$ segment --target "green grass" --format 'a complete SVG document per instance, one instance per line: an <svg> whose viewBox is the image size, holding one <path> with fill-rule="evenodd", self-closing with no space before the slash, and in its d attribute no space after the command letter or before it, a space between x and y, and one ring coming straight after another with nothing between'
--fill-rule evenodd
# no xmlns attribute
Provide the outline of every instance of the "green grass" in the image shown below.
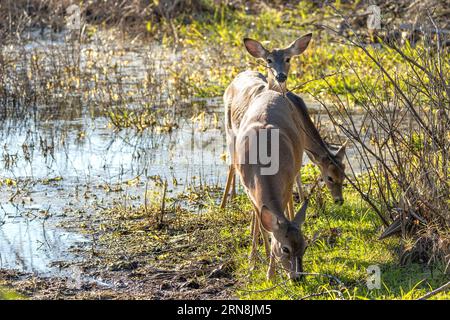
<svg viewBox="0 0 450 320"><path fill-rule="evenodd" d="M235 277L240 280L237 293L241 299L278 299L299 298L316 293L324 293L316 298L337 298L335 290L339 289L346 299L415 299L448 281L448 275L444 275L444 266L411 264L403 267L399 266L399 249L402 245L398 239L377 240L382 231L381 224L375 213L364 203L356 192L346 189L346 203L340 208L326 200L324 209L314 203L308 211L308 218L305 227L306 234L310 239L318 232L319 238L308 250L305 257L305 270L312 273L329 274L338 278L346 285L339 288L327 278L308 276L304 282L298 285L283 282L285 278L280 275L274 283L265 280L266 264L261 262L250 275L247 258L250 248L241 246L231 253L236 266ZM277 10L267 9L257 16L245 14L239 11L231 11L224 8L208 19L199 19L189 25L180 27L180 36L186 46L204 53L195 57L188 54L183 56L190 83L194 84L194 94L204 97L221 95L226 87L238 73L246 69L255 69L265 73L264 69L256 65L253 58L245 52L242 41L245 36L261 40L270 40L269 48L287 45L298 36L311 31L311 25L295 23L295 17L302 17L303 22L317 18L317 13L311 13L310 8L300 6L293 9ZM382 94L385 101L390 101L394 92L392 85L375 64L360 48L337 43L337 39L324 31L319 38L315 32L312 43L302 56L293 60L288 87L292 88L303 83L307 84L294 91L303 95L308 92L324 101L334 101L338 97L348 103L348 108L370 101L373 94ZM368 47L368 52L390 73L413 82L418 79L406 76L411 72L410 67L397 53L387 48L377 49ZM372 265L378 265L381 271L381 289L368 290L366 285L367 267ZM415 49L407 45L402 48L414 60L423 50L420 43ZM251 210L245 198L239 198L231 211ZM326 74L331 74L338 71L342 72L322 80L315 80ZM449 293L440 293L435 298L450 298ZM323 12L324 17L332 16L332 12ZM406 86L406 82L400 80L400 87ZM233 233L224 231L220 234L228 235ZM310 180L308 174L301 179ZM242 226L244 230L248 231L248 226ZM203 66L198 70L194 67Z"/></svg>
<svg viewBox="0 0 450 320"><path fill-rule="evenodd" d="M266 46L270 49L286 46L302 34L313 31L313 40L307 50L298 58L293 59L287 87L292 88L304 84L295 92L307 92L329 100L336 95L346 97L351 103L356 103L365 98L365 88L383 89L384 81L380 81L379 73L370 59L360 48L338 43L342 40L337 38L332 32L320 32L312 25L313 21L329 18L335 15L330 8L326 7L321 10L314 9L310 6L302 3L296 7L279 10L264 8L259 15L248 14L241 10L232 10L223 6L216 7L215 14L201 17L187 25L178 22L179 36L183 46L195 54L186 54L182 57L184 68L178 71L186 83L194 84L194 94L202 97L221 96L225 88L238 73L249 68L265 72L264 68L256 65L255 59L246 53L242 41L244 37L251 37L263 41L270 41ZM387 49L377 50L367 49L379 60L388 71L402 72L401 61L398 55ZM323 80L318 80L321 76L335 74Z"/></svg>
<svg viewBox="0 0 450 320"><path fill-rule="evenodd" d="M345 193L346 203L340 207L333 204L327 199L323 208L317 209L317 204L313 201L307 212L307 218L304 228L307 237L311 239L317 233L316 241L307 249L304 260L304 266L305 272L331 275L341 281L343 286L324 276L306 276L305 280L298 284L291 283L282 272L278 272L277 278L273 281L267 281L265 277L267 265L265 261L260 261L253 272L249 271L248 258L249 248L242 248L234 253L233 257L236 261L235 277L242 280L237 290L238 297L244 299L298 299L312 294L321 293L321 295L309 298L322 299L335 299L340 297L335 290L340 291L345 299L415 299L436 288L448 281L448 275L443 274L444 267L439 265L427 266L416 264L411 264L407 266L399 266L396 251L399 245L399 239L377 240L380 233L380 223L376 215L360 198L355 192L347 189ZM372 265L378 265L381 271L381 288L372 290L367 289L367 268ZM440 299L450 299L450 293L440 293L433 298ZM261 247L260 256L264 260L264 254Z"/></svg>
<svg viewBox="0 0 450 320"><path fill-rule="evenodd" d="M0 285L0 300L19 300L26 299L26 297L8 288L2 287Z"/></svg>

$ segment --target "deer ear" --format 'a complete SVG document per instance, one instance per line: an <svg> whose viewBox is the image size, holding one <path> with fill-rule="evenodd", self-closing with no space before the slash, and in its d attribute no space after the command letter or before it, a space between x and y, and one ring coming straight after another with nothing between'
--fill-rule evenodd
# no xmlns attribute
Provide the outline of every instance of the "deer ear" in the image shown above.
<svg viewBox="0 0 450 320"><path fill-rule="evenodd" d="M263 47L261 43L255 40L248 38L244 38L244 44L247 50L253 57L258 58L264 58L268 55L268 51Z"/></svg>
<svg viewBox="0 0 450 320"><path fill-rule="evenodd" d="M308 197L300 209L296 214L294 218L293 223L298 226L300 226L304 223L306 216L306 212L309 201Z"/></svg>
<svg viewBox="0 0 450 320"><path fill-rule="evenodd" d="M303 36L294 41L288 48L289 51L292 56L300 55L308 46L309 43L312 37L312 33L310 33L308 34Z"/></svg>
<svg viewBox="0 0 450 320"><path fill-rule="evenodd" d="M272 232L272 233L278 229L279 228L279 224L278 219L264 204L261 209L261 217L260 215L262 227L268 232Z"/></svg>
<svg viewBox="0 0 450 320"><path fill-rule="evenodd" d="M346 144L347 146L348 140L346 140L343 145L339 148L335 155L335 156L339 161L343 161L345 154Z"/></svg>

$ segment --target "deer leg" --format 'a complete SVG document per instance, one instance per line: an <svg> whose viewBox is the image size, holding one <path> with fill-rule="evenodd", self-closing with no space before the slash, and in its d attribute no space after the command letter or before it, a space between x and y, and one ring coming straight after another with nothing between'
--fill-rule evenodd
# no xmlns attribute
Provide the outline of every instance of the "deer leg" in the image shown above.
<svg viewBox="0 0 450 320"><path fill-rule="evenodd" d="M256 210L256 206L254 206L254 213L252 217L251 229L252 235L252 249L250 257L250 259L255 259L256 257L259 237L259 233L261 233L263 239L265 250L266 255L269 260L271 250L269 242L269 235L267 231L260 227L260 222L257 209Z"/></svg>
<svg viewBox="0 0 450 320"><path fill-rule="evenodd" d="M229 167L226 184L222 199L221 203L220 208L224 208L225 207L228 195L232 181L234 182L234 166L231 164Z"/></svg>
<svg viewBox="0 0 450 320"><path fill-rule="evenodd" d="M251 225L250 232L251 230L252 244L252 248L251 252L249 256L249 257L250 262L253 258L253 253L254 253L253 249L254 245L253 242L255 223L255 214L252 214Z"/></svg>
<svg viewBox="0 0 450 320"><path fill-rule="evenodd" d="M275 270L276 266L275 262L275 258L273 254L271 254L270 256L269 267L268 265L267 275L266 273L267 280L273 280L275 275Z"/></svg>
<svg viewBox="0 0 450 320"><path fill-rule="evenodd" d="M234 171L233 169L233 172L231 186L231 193L230 198L232 201L235 197L236 193L236 175Z"/></svg>
<svg viewBox="0 0 450 320"><path fill-rule="evenodd" d="M269 260L271 254L271 250L269 242L269 235L267 231L263 230L262 229L262 233L264 244L266 256Z"/></svg>
<svg viewBox="0 0 450 320"><path fill-rule="evenodd" d="M255 265L257 252L258 243L259 231L260 231L259 226L259 222L257 218L257 214L255 210L252 219L252 246L251 253L249 259L251 261L249 261L251 265L250 270L253 270Z"/></svg>

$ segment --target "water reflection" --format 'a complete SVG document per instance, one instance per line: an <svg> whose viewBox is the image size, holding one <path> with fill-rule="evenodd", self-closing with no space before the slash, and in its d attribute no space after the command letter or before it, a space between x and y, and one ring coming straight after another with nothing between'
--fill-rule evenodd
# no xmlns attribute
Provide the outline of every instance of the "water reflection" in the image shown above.
<svg viewBox="0 0 450 320"><path fill-rule="evenodd" d="M3 215L0 231L0 268L12 268L44 274L59 271L50 267L53 262L66 259L74 259L68 253L71 246L88 241L84 237L57 227L62 212L69 209L95 210L95 204L100 202L105 208L121 197L121 192L111 194L101 185L116 185L139 176L142 183L129 190L123 191L143 195L148 177L156 176L168 181L172 192L182 192L193 181L211 185L221 184L225 178L222 174L226 166L220 155L225 152L225 141L220 128L204 129L184 116L177 119L180 128L168 133L149 130L139 133L131 129L116 132L109 126L106 117L85 117L68 120L53 120L42 123L29 120L19 125L5 122L0 134L3 144L3 164L0 168L0 177L11 179L16 185L11 186L3 185L0 199ZM87 191L95 196L86 196ZM48 218L42 218L43 212Z"/></svg>
<svg viewBox="0 0 450 320"><path fill-rule="evenodd" d="M51 269L50 264L58 261L73 257L68 254L69 250L72 245L78 244L87 241L79 234L64 231L51 225L47 225L46 221L41 219L29 219L21 217L11 217L4 220L4 224L0 228L0 268L16 269L26 272L31 272L42 275L47 275ZM8 210L8 208L3 209Z"/></svg>

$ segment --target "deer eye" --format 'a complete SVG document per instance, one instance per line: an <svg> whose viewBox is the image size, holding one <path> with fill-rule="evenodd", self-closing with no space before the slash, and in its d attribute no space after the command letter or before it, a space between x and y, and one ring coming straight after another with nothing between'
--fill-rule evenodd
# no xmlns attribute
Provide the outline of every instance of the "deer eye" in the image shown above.
<svg viewBox="0 0 450 320"><path fill-rule="evenodd" d="M290 252L289 248L285 247L282 247L282 252L286 254L289 254Z"/></svg>
<svg viewBox="0 0 450 320"><path fill-rule="evenodd" d="M290 58L286 58L285 62L286 60L286 63L288 63L290 62Z"/></svg>
<svg viewBox="0 0 450 320"><path fill-rule="evenodd" d="M268 58L267 61L270 65L273 61L271 60L273 59Z"/></svg>
<svg viewBox="0 0 450 320"><path fill-rule="evenodd" d="M329 182L333 183L334 182L332 177L328 176L327 179Z"/></svg>

